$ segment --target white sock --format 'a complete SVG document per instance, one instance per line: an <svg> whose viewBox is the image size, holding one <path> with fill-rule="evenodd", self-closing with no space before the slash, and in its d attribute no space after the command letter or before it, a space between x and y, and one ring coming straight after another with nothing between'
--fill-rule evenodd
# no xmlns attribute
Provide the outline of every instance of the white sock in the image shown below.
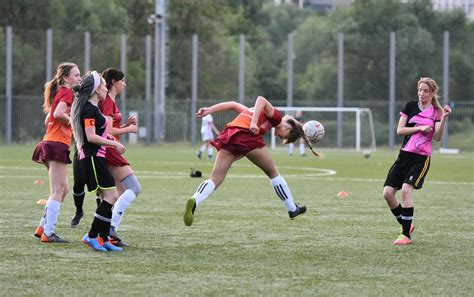
<svg viewBox="0 0 474 297"><path fill-rule="evenodd" d="M305 144L301 143L299 145L300 155L304 155L305 153Z"/></svg>
<svg viewBox="0 0 474 297"><path fill-rule="evenodd" d="M296 206L294 202L293 203L293 198L290 190L288 186L288 185L283 177L279 175L271 180L272 185L275 191L275 192L278 196L283 202L289 211L293 211L292 212L296 210Z"/></svg>
<svg viewBox="0 0 474 297"><path fill-rule="evenodd" d="M193 195L192 197L195 199L196 203L196 207L203 201L213 192L215 188L215 184L212 180L208 179L200 184L196 191Z"/></svg>
<svg viewBox="0 0 474 297"><path fill-rule="evenodd" d="M210 146L208 149L208 156L211 156L211 158L213 154L213 150Z"/></svg>
<svg viewBox="0 0 474 297"><path fill-rule="evenodd" d="M49 199L46 205L46 214L44 224L44 231L45 235L49 236L53 234L55 230L55 226L56 226L60 211L61 206L61 202L51 199Z"/></svg>
<svg viewBox="0 0 474 297"><path fill-rule="evenodd" d="M125 211L130 205L136 197L135 193L131 190L127 188L118 199L114 205L112 212L112 216L111 225L116 228L114 230L118 230Z"/></svg>
<svg viewBox="0 0 474 297"><path fill-rule="evenodd" d="M204 144L200 147L199 152L201 152L201 153L205 151L206 147L206 145Z"/></svg>
<svg viewBox="0 0 474 297"><path fill-rule="evenodd" d="M45 204L45 207L43 211L43 212L39 225L40 226L44 228L45 223L46 219L47 206Z"/></svg>
<svg viewBox="0 0 474 297"><path fill-rule="evenodd" d="M294 146L294 145L295 144L292 143L288 144L288 154L291 155L293 154Z"/></svg>

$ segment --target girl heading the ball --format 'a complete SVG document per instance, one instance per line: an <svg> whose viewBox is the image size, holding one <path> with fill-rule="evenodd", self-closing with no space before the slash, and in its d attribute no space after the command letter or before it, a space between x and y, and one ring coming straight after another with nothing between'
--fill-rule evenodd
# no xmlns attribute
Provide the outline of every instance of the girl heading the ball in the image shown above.
<svg viewBox="0 0 474 297"><path fill-rule="evenodd" d="M289 187L285 180L279 173L266 147L263 137L273 126L275 130L275 135L282 139L285 144L294 142L300 137L304 138L314 155L319 156L313 149L310 142L304 134L302 125L291 116L282 116L281 112L275 108L264 97L258 96L253 109L233 101L219 103L210 107L204 107L199 109L195 116L200 118L213 113L222 111L233 110L238 113L237 117L226 125L225 129L211 143L218 151L210 178L201 183L192 197L187 201L183 218L185 225L189 226L193 223L195 211L203 201L211 195L222 183L232 163L240 159L244 156L261 169L268 177L277 195L287 208L289 216L292 220L306 212L306 207L295 204Z"/></svg>

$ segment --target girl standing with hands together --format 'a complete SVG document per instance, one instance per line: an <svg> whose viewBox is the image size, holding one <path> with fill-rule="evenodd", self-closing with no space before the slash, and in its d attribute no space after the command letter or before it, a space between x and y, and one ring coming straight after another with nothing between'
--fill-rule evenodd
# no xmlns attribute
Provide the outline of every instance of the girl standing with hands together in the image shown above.
<svg viewBox="0 0 474 297"><path fill-rule="evenodd" d="M414 225L412 224L414 212L414 207L412 195L413 190L421 189L430 165L433 138L437 141L441 140L444 130L447 118L451 112L450 106L441 107L438 94L438 85L433 79L426 77L421 77L417 84L418 90L418 101L408 101L400 113L400 118L397 130L397 134L405 137L397 159L390 169L387 176L384 186L383 195L391 211L397 220L402 226L402 231L399 237L392 243L395 245L407 245L412 243L411 234L414 230ZM396 193L401 189L401 197L402 203L397 202Z"/></svg>

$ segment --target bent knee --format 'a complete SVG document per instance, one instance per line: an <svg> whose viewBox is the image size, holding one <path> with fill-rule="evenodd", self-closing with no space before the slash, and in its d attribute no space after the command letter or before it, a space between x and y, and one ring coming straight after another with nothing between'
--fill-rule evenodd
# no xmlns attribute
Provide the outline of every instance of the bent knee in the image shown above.
<svg viewBox="0 0 474 297"><path fill-rule="evenodd" d="M391 200L395 198L395 191L392 189L388 188L384 188L383 192L383 196L385 200Z"/></svg>

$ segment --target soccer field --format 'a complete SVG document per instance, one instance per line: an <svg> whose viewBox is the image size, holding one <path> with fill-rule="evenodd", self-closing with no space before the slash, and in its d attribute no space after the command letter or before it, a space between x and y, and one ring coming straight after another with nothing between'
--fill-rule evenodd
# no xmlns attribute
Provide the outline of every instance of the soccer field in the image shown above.
<svg viewBox="0 0 474 297"><path fill-rule="evenodd" d="M282 149L272 153L282 175L286 178L296 202L308 206L308 213L294 221L289 220L286 209L274 193L269 181L262 172L244 159L233 165L225 182L197 211L193 226L185 227L182 217L185 203L203 179L189 177L190 167L198 169L208 176L214 164L206 159L199 160L190 146L165 145L149 147L130 146L125 156L131 163L142 186L142 193L126 212L119 234L130 246L121 253L99 253L89 250L80 240L90 227L95 209L94 195L86 194L85 215L77 229L68 226L75 210L72 195L68 196L63 204L56 231L62 237L71 241L67 244L43 244L32 236L44 208L35 202L48 197L49 189L46 169L31 161L33 145L0 147L0 238L0 296L31 295L38 296L67 295L144 295L175 296L181 295L312 296L330 295L421 296L472 296L474 287L474 154L442 155L435 153L423 189L414 193L415 207L413 245L399 247L391 244L399 233L399 226L382 198L382 185L388 169L396 158L397 151L377 151L369 159L356 152L324 151L325 159L287 155ZM349 198L339 198L336 194L340 191L349 192ZM70 188L72 188L72 166L69 171ZM38 179L44 180L44 184L35 184Z"/></svg>

